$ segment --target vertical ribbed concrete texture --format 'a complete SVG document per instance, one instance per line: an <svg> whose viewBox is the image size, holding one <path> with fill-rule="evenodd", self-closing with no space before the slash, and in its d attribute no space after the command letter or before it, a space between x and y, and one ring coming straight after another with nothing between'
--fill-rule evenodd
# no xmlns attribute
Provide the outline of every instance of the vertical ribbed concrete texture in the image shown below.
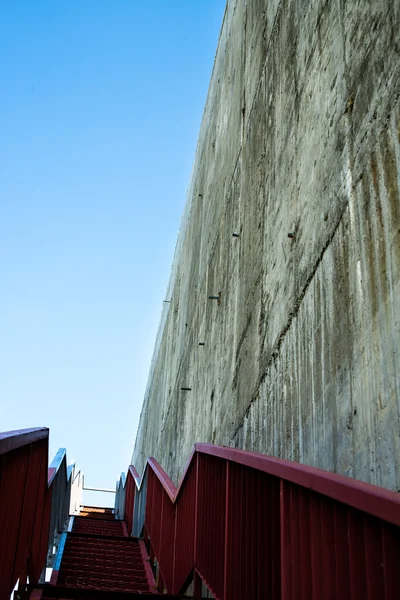
<svg viewBox="0 0 400 600"><path fill-rule="evenodd" d="M153 455L177 482L195 440L254 450L320 467L393 489L400 489L400 435L399 416L400 382L400 224L399 180L400 146L400 0L263 0L229 0L226 7L168 292L170 303L165 304L132 462L141 470L146 456ZM220 301L207 299L221 292Z"/></svg>

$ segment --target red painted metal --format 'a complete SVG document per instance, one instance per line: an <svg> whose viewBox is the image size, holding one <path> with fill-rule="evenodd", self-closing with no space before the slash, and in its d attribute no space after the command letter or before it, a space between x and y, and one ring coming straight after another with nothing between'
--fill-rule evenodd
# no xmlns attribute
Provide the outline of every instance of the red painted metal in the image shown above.
<svg viewBox="0 0 400 600"><path fill-rule="evenodd" d="M125 513L129 523L115 521L112 510L87 507L82 511L86 518L75 518L73 531L68 535L53 597L79 597L79 589L118 593L157 593L149 562L158 565L158 590L181 593L194 577L194 597L201 597L201 580L205 583L218 600L265 599L295 600L343 599L393 600L400 597L400 498L396 493L306 466L234 449L197 444L178 489L154 459L146 461L147 477L144 537L149 546L150 562L145 555L143 542L126 536L132 529L138 475L133 467L129 468L125 491ZM0 436L0 600L7 599L19 575L29 575L31 581L36 582L46 557L55 470L47 468L47 430L31 430Z"/></svg>
<svg viewBox="0 0 400 600"><path fill-rule="evenodd" d="M48 477L47 468L48 464L47 455L47 447L46 453L42 453L40 471L34 468L38 482L38 490L36 499L34 527L32 535L32 540L30 561L31 565L30 576L30 581L37 581L46 563L46 559L49 542L49 534L51 515L53 486L48 487Z"/></svg>
<svg viewBox="0 0 400 600"><path fill-rule="evenodd" d="M166 587L171 590L173 585L173 581L172 577L173 573L174 554L169 540L173 540L175 531L175 511L173 503L170 500L165 490L162 488L162 512L161 517L160 544L158 554L161 574Z"/></svg>
<svg viewBox="0 0 400 600"><path fill-rule="evenodd" d="M210 455L239 463L291 482L301 487L309 489L384 520L400 526L400 500L397 494L389 490L333 473L291 461L275 458L261 454L231 448L216 446L209 444L195 444L196 452Z"/></svg>
<svg viewBox="0 0 400 600"><path fill-rule="evenodd" d="M185 583L190 575L194 565L195 535L197 529L195 525L196 511L197 485L197 459L191 460L185 476L180 485L174 505L175 509L175 520L174 537L170 540L171 544L171 549L174 555L174 568L172 576L173 584L171 591L180 590L185 587ZM170 580L170 576L165 574L168 581Z"/></svg>
<svg viewBox="0 0 400 600"><path fill-rule="evenodd" d="M28 574L31 581L37 581L46 560L48 531L49 515L51 496L47 488L48 446L48 429L42 428L9 432L0 434L0 600L8 599L15 584L19 577L25 578Z"/></svg>
<svg viewBox="0 0 400 600"><path fill-rule="evenodd" d="M48 428L31 428L29 429L16 430L5 432L0 432L0 455L5 454L11 451L24 446L32 444L40 440L47 439L49 432Z"/></svg>
<svg viewBox="0 0 400 600"><path fill-rule="evenodd" d="M0 600L8 599L18 579L21 586L26 583L28 576L30 582L37 583L45 565L49 546L53 541L55 531L59 531L68 513L70 485L67 474L65 451L60 450L49 469L48 464L48 440L49 430L45 428L36 428L0 433Z"/></svg>
<svg viewBox="0 0 400 600"><path fill-rule="evenodd" d="M107 538L94 538L83 536L68 536L65 547L57 581L57 585L87 589L134 592L150 592L146 572L143 564L141 550L138 541L122 537L118 540Z"/></svg>
<svg viewBox="0 0 400 600"><path fill-rule="evenodd" d="M156 594L157 591L153 574L150 563L149 557L147 553L145 544L143 540L138 540L141 552L142 559L149 587L151 593Z"/></svg>
<svg viewBox="0 0 400 600"><path fill-rule="evenodd" d="M135 481L138 475L134 468L131 466L128 470L126 482L126 488L125 505L124 516L127 527L129 534L133 533L132 532L133 520L134 507L135 495L136 486Z"/></svg>
<svg viewBox="0 0 400 600"><path fill-rule="evenodd" d="M75 516L72 529L72 532L79 534L88 534L98 536L106 536L127 537L124 531L124 522L113 519L103 519Z"/></svg>
<svg viewBox="0 0 400 600"><path fill-rule="evenodd" d="M149 459L146 465L148 479L145 521L145 537L150 543L150 553L158 564L167 590L174 593L182 592L195 575L195 594L199 594L199 575L218 600L264 599L299 600L358 598L373 600L400 598L400 498L393 492L307 466L244 451L198 443L177 489L156 461Z"/></svg>
<svg viewBox="0 0 400 600"><path fill-rule="evenodd" d="M87 516L75 516L72 531L67 534L60 566L56 578L51 580L52 587L48 591L50 597L57 593L58 588L72 589L76 591L75 597L79 598L79 589L83 592L94 589L98 593L102 592L123 593L156 593L154 578L149 566L143 543L138 539L127 536L126 524L113 518L111 511L107 510L96 511L92 508L85 508L83 513Z"/></svg>
<svg viewBox="0 0 400 600"><path fill-rule="evenodd" d="M158 480L155 480L153 488L152 499L152 509L151 518L153 535L152 538L152 546L154 550L156 556L160 556L160 548L162 529L162 510L163 488L160 484Z"/></svg>
<svg viewBox="0 0 400 600"><path fill-rule="evenodd" d="M217 461L210 456L198 454L198 491L197 508L197 524L195 554L195 568L215 596L219 589L223 589L224 577L225 528L226 482L226 463L222 461Z"/></svg>

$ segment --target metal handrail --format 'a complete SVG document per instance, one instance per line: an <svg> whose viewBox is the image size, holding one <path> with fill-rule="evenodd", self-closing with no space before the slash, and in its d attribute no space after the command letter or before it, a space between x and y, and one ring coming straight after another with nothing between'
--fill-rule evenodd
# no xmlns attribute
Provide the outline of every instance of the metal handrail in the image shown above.
<svg viewBox="0 0 400 600"><path fill-rule="evenodd" d="M140 537L143 529L144 521L145 501L147 477L145 473L142 480L134 467L130 466L126 476L123 472L116 484L115 509L116 518L122 520L126 521L129 533L135 537Z"/></svg>
<svg viewBox="0 0 400 600"><path fill-rule="evenodd" d="M175 503L185 480L185 476L194 458L196 452L229 460L280 478L317 492L396 525L400 527L400 498L399 494L387 489L314 467L243 450L203 443L196 443L177 488L168 475L154 458L150 457L146 460L145 467L141 477L136 473L134 479L136 488L139 492L147 469L151 468L173 503ZM135 469L131 465L129 469Z"/></svg>
<svg viewBox="0 0 400 600"><path fill-rule="evenodd" d="M192 576L199 586L199 576L206 582L216 598L233 599L243 597L245 584L251 597L298 598L351 598L350 588L373 599L400 597L400 577L397 573L397 562L400 558L400 496L394 492L336 474L293 462L246 451L207 444L196 444L177 488L154 458L147 459L142 476L128 472L126 486L131 479L135 490L132 531L138 531L137 503L144 504L143 483L147 482L145 497L144 537L148 540L150 555L159 568L159 576L170 592L182 592ZM270 573L270 580L261 582L266 573ZM129 511L125 510L125 518L130 518Z"/></svg>
<svg viewBox="0 0 400 600"><path fill-rule="evenodd" d="M52 463L48 467L48 428L33 428L0 433L0 600L8 600L17 580L22 587L28 579L32 583L38 583L46 563L46 557L54 542L54 534L60 531L69 511L69 496L72 470L67 470L65 449L60 449Z"/></svg>
<svg viewBox="0 0 400 600"><path fill-rule="evenodd" d="M0 432L0 455L5 454L11 451L26 445L28 445L42 439L47 439L49 434L49 428L27 428L29 429L14 430L6 432Z"/></svg>
<svg viewBox="0 0 400 600"><path fill-rule="evenodd" d="M46 566L52 569L56 554L55 550L58 548L60 537L66 526L70 511L71 489L74 466L67 468L66 448L60 448L51 463L48 469L48 489L51 494L51 509L48 542L48 552Z"/></svg>
<svg viewBox="0 0 400 600"><path fill-rule="evenodd" d="M83 487L83 490L86 491L91 491L107 493L111 493L115 494L116 492L116 490L105 488L84 487Z"/></svg>

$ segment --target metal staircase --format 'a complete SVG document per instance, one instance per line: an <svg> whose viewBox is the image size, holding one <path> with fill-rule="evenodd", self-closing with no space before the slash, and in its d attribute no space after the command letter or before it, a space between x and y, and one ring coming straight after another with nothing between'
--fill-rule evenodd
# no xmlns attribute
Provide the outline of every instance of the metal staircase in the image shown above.
<svg viewBox="0 0 400 600"><path fill-rule="evenodd" d="M85 516L77 516L71 517L69 530L65 535L65 540L59 556L59 562L54 569L49 587L42 598L61 598L68 587L70 598L72 588L78 596L78 590L88 590L110 592L126 592L131 594L156 593L154 580L150 567L146 559L146 551L143 541L128 536L125 523L115 520L114 511L107 509L92 508L88 507L83 509Z"/></svg>
<svg viewBox="0 0 400 600"><path fill-rule="evenodd" d="M48 429L37 429L0 434L0 600L8 600L13 590L15 600L144 600L161 594L164 599L181 598L232 600L398 600L400 596L400 497L396 493L344 477L295 463L235 449L203 444L196 445L178 488L154 459L148 459L141 478L131 465L118 484L114 509L81 507L74 486L79 477L66 467L65 451L58 453L56 461L47 467ZM44 567L52 567L51 581L44 582ZM74 514L67 519L68 505Z"/></svg>

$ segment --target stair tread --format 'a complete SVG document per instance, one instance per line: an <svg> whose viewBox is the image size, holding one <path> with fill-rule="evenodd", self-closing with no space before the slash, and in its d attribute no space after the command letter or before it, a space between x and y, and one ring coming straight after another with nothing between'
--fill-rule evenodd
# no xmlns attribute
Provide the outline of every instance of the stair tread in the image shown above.
<svg viewBox="0 0 400 600"><path fill-rule="evenodd" d="M126 526L124 522L109 519L110 513L98 513L105 518L92 518L92 514L96 514L94 510L86 509L87 516L74 517L72 532L67 535L55 586L47 588L42 600L51 600L51 598L61 598L60 593L53 590L59 589L77 591L72 597L68 592L67 597L79 600L78 590L82 590L82 598L87 597L87 593L94 592L90 596L93 600L97 591L103 599L105 592L114 593L139 594L142 599L144 594L154 595L155 590L148 579L152 577L145 565L140 542L134 538L127 538L126 531Z"/></svg>

